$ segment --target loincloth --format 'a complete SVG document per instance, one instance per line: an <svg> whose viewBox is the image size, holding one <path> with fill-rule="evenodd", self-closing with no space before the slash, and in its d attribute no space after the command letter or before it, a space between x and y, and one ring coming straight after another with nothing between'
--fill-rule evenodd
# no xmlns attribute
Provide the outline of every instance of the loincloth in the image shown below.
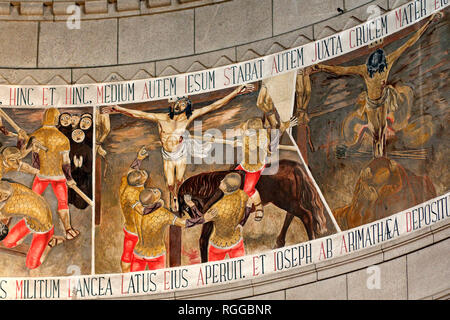
<svg viewBox="0 0 450 320"><path fill-rule="evenodd" d="M177 149L172 152L164 150L164 148L161 149L163 160L168 161L175 161L188 158L188 156L200 158L206 158L209 154L212 147L212 142L202 142L195 138L191 138L189 134L185 134Z"/></svg>
<svg viewBox="0 0 450 320"><path fill-rule="evenodd" d="M366 105L368 109L373 109L371 110L377 109L385 105L387 110L387 112L393 112L397 110L398 108L398 104L397 97L398 93L396 89L392 85L388 85L383 89L383 93L381 97L377 99L373 100L369 98L367 94L366 95Z"/></svg>

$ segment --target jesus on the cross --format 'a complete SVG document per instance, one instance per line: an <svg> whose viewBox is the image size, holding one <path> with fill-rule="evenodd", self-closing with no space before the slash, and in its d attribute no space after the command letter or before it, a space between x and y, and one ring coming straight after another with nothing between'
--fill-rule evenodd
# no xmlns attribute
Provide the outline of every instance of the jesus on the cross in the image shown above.
<svg viewBox="0 0 450 320"><path fill-rule="evenodd" d="M183 181L187 162L188 152L195 156L205 157L204 150L200 151L194 140L189 138L186 134L188 126L196 119L208 113L219 109L227 104L239 94L243 94L253 91L254 86L250 84L246 84L238 87L228 95L207 106L195 110L192 103L188 98L178 98L169 108L169 113L156 113L146 112L124 108L116 105L102 108L102 113L114 113L118 112L131 117L148 120L157 123L162 148L162 152L164 173L171 197L171 201L175 202L171 209L176 209L176 198L177 190Z"/></svg>

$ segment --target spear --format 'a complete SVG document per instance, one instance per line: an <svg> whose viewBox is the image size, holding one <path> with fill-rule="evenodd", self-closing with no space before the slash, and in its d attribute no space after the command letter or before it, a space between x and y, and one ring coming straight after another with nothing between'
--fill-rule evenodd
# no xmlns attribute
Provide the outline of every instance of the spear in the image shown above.
<svg viewBox="0 0 450 320"><path fill-rule="evenodd" d="M71 188L85 201L92 207L94 206L94 202L84 193L75 185L71 186L68 186Z"/></svg>

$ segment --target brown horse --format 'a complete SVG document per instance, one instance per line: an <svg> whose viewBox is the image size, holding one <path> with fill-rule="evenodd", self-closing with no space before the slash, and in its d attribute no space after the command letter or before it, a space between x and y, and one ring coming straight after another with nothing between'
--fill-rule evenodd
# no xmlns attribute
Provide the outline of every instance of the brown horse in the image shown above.
<svg viewBox="0 0 450 320"><path fill-rule="evenodd" d="M301 164L297 162L289 160L280 160L278 171L275 175L262 175L256 187L260 194L263 204L272 203L281 209L286 210L286 215L282 230L276 239L276 248L285 246L285 239L288 228L294 216L300 218L304 225L310 240L315 239L316 235L326 232L326 219L324 213L324 206L312 181ZM180 215L184 210L192 217L192 213L184 201L184 195L189 193L199 209L203 213L224 195L219 188L220 181L230 172L240 172L244 183L245 175L244 171L225 170L221 171L202 173L188 178L181 186L178 192L178 196ZM202 262L208 261L208 242L213 229L213 223L210 222L203 225L199 244Z"/></svg>

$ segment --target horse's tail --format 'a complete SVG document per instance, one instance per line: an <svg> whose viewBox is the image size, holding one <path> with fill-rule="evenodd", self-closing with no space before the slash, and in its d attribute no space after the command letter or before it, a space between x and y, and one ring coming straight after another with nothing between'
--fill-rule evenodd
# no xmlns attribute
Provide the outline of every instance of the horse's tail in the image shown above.
<svg viewBox="0 0 450 320"><path fill-rule="evenodd" d="M325 208L321 200L318 192L314 185L312 180L301 165L297 165L294 169L294 174L296 182L298 188L297 190L300 202L306 206L311 209L312 216L314 221L314 230L316 234L324 234L327 230L326 223L326 219L324 214Z"/></svg>

